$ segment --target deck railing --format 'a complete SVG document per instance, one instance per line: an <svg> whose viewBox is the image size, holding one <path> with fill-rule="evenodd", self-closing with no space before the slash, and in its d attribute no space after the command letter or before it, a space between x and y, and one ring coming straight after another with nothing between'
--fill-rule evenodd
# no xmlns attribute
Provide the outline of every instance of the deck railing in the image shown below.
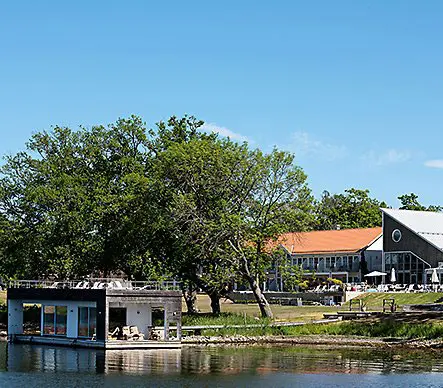
<svg viewBox="0 0 443 388"><path fill-rule="evenodd" d="M180 290L180 282L172 280L162 281L132 281L116 278L87 278L82 280L17 280L11 281L7 284L9 288L42 288L65 289L102 289L147 290Z"/></svg>

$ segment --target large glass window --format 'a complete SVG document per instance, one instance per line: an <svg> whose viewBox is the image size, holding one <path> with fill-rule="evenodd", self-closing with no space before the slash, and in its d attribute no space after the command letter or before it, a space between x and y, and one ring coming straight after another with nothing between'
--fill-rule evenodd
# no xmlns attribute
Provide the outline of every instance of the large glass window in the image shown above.
<svg viewBox="0 0 443 388"><path fill-rule="evenodd" d="M55 329L56 335L66 335L67 317L67 307L65 306L56 306L56 327Z"/></svg>
<svg viewBox="0 0 443 388"><path fill-rule="evenodd" d="M55 333L55 328L54 324L55 316L55 306L44 306L44 323L43 334L48 335L54 335Z"/></svg>
<svg viewBox="0 0 443 388"><path fill-rule="evenodd" d="M67 306L44 306L43 329L43 335L57 335L66 336L67 316Z"/></svg>
<svg viewBox="0 0 443 388"><path fill-rule="evenodd" d="M416 256L412 254L408 253L385 253L385 270L389 275L393 267L395 269L397 277L397 283L402 283L406 284L413 283L423 283L424 279L425 269L431 267L429 264L423 261Z"/></svg>
<svg viewBox="0 0 443 388"><path fill-rule="evenodd" d="M78 307L78 337L86 337L91 338L96 332L96 307Z"/></svg>
<svg viewBox="0 0 443 388"><path fill-rule="evenodd" d="M88 308L86 307L79 307L78 310L78 336L81 337L88 337L88 330L89 324L88 319L89 321L88 314Z"/></svg>

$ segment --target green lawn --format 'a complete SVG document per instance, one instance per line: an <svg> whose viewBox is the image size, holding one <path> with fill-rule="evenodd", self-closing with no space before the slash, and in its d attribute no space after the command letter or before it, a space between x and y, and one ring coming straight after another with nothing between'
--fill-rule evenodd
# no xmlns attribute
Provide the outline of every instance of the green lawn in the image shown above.
<svg viewBox="0 0 443 388"><path fill-rule="evenodd" d="M357 298L363 300L366 304L367 310L372 311L382 310L383 303L383 299L395 298L395 303L400 307L406 304L423 304L428 303L443 302L443 293L367 293ZM291 306L271 305L271 308L277 321L309 321L322 319L324 313L333 313L340 309L347 311L349 304L347 303L340 308L325 306L302 306L304 307ZM245 313L247 317L261 317L257 304L235 304L228 300L221 299L221 311L224 313L232 313L244 316ZM198 295L197 307L201 313L210 313L211 311L209 298L205 295ZM183 311L186 312L186 307L183 302Z"/></svg>
<svg viewBox="0 0 443 388"><path fill-rule="evenodd" d="M320 319L322 319L324 313L332 313L338 311L337 307L319 306L302 306L304 307L291 306L271 305L271 308L277 321L310 321ZM261 315L257 304L235 304L228 300L221 299L221 311L224 313L231 313L249 317L260 317ZM197 307L201 313L210 313L211 311L209 298L205 295L198 295ZM186 312L186 307L183 302L183 311Z"/></svg>
<svg viewBox="0 0 443 388"><path fill-rule="evenodd" d="M383 299L395 299L395 303L400 307L404 305L413 304L419 304L434 303L443 302L443 293L367 293L354 299L361 299L365 303L368 310L382 310L383 304ZM346 304L343 308L347 308L350 304Z"/></svg>
<svg viewBox="0 0 443 388"><path fill-rule="evenodd" d="M0 291L0 305L6 304L6 291Z"/></svg>

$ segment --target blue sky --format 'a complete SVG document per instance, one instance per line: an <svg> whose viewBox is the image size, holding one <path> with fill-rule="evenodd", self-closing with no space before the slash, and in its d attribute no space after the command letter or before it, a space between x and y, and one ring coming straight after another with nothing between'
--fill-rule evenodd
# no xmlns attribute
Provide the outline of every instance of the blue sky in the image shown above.
<svg viewBox="0 0 443 388"><path fill-rule="evenodd" d="M32 133L56 125L76 126L109 123L134 113L142 116L149 126L172 115L192 114L206 121L209 127L269 151L274 145L295 153L297 161L307 172L310 185L318 197L323 190L340 192L349 187L368 188L374 196L398 207L397 195L415 191L424 204L443 204L443 42L443 2L439 1L264 1L71 1L17 1L0 1L0 154L18 152Z"/></svg>

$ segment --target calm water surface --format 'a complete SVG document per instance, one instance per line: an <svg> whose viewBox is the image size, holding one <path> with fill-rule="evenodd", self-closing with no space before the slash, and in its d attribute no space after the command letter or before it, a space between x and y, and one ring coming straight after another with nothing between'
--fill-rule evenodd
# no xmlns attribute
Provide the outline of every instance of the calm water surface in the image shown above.
<svg viewBox="0 0 443 388"><path fill-rule="evenodd" d="M16 345L0 343L0 387L115 387L136 387L141 386L164 387L305 387L403 387L443 387L443 354L427 352L392 352L369 350L324 350L295 347L186 347L181 350L119 351L100 351L31 345Z"/></svg>

